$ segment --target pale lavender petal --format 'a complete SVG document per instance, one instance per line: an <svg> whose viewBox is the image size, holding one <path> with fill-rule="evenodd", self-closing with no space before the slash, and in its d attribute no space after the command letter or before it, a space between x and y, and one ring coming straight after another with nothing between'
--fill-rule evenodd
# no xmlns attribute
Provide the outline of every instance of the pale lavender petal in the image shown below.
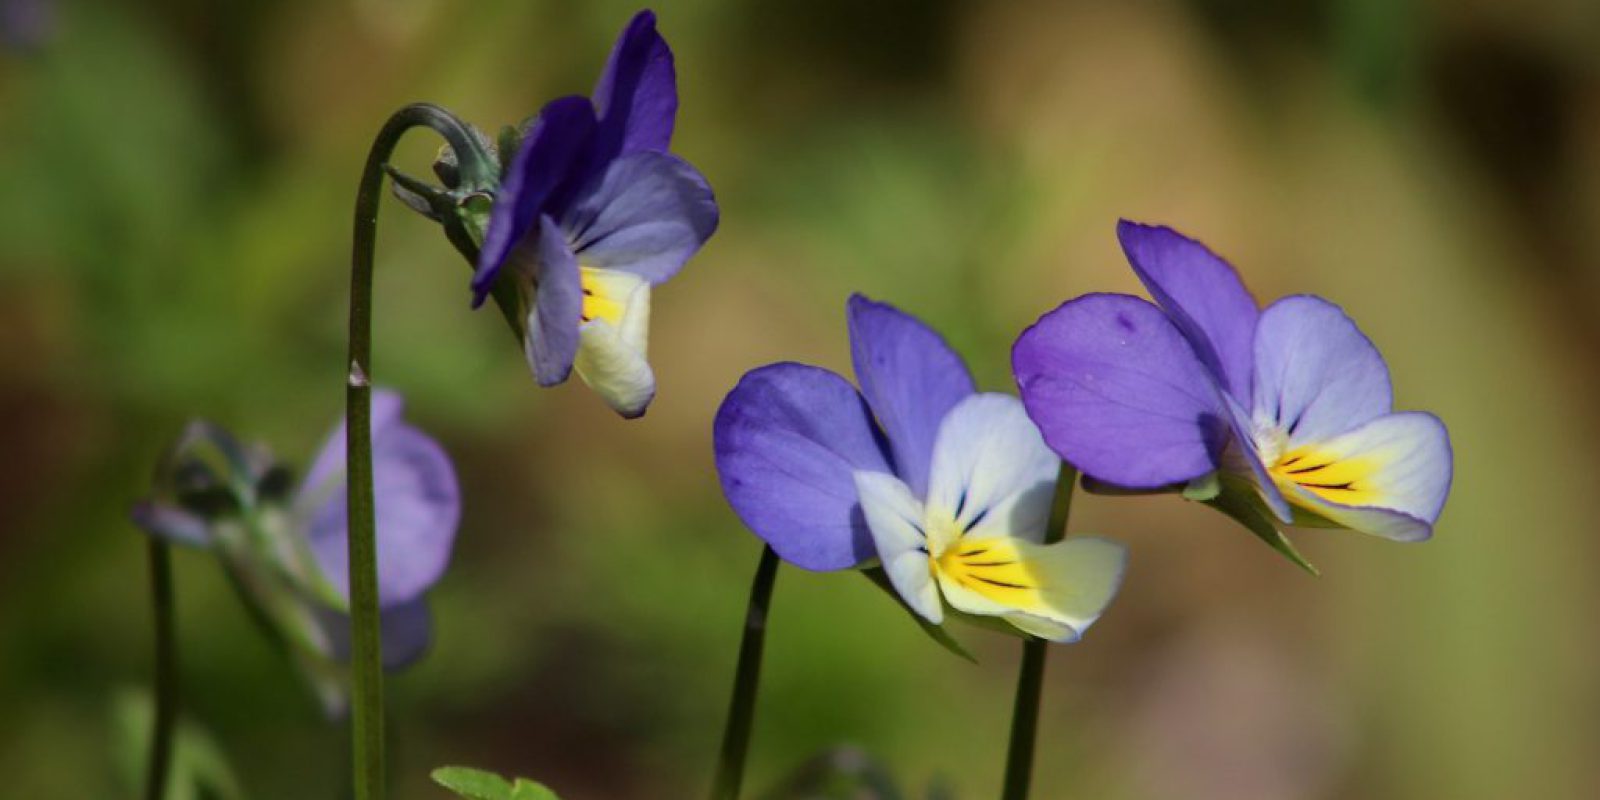
<svg viewBox="0 0 1600 800"><path fill-rule="evenodd" d="M974 382L965 364L936 331L900 310L857 294L850 298L847 311L854 369L861 391L886 434L892 449L895 471L920 499L927 495L931 459L940 424L951 408L975 392Z"/></svg>
<svg viewBox="0 0 1600 800"><path fill-rule="evenodd" d="M710 186L692 166L675 156L657 152L639 152L617 159L576 197L561 222L583 265L629 272L657 285L672 277L714 232L718 223L718 209Z"/></svg>
<svg viewBox="0 0 1600 800"><path fill-rule="evenodd" d="M547 202L563 183L579 174L592 146L596 123L593 108L588 99L580 96L570 96L551 101L541 111L534 125L524 138L496 195L471 286L475 308L484 302L508 257L525 237L537 234L539 216L546 211Z"/></svg>
<svg viewBox="0 0 1600 800"><path fill-rule="evenodd" d="M459 486L453 466L441 447L421 431L402 422L389 425L373 436L373 462L380 605L387 608L413 601L440 579L449 563L460 514ZM328 581L342 593L348 595L348 512L342 479L330 497L310 516L307 534L311 548Z"/></svg>
<svg viewBox="0 0 1600 800"><path fill-rule="evenodd" d="M1391 411L1392 395L1388 369L1379 351L1338 306L1320 298L1302 295L1282 298L1267 308L1260 317L1255 341L1256 369L1254 416L1258 423L1269 422L1289 434L1288 449L1341 434Z"/></svg>
<svg viewBox="0 0 1600 800"><path fill-rule="evenodd" d="M1231 470L1248 475L1253 482L1260 498L1278 521L1288 525L1293 519L1291 506L1273 480L1257 450L1253 435L1255 430L1248 411L1230 395L1223 394L1220 398L1227 412L1226 417L1233 436L1232 446L1224 458Z"/></svg>
<svg viewBox="0 0 1600 800"><path fill-rule="evenodd" d="M1285 487L1297 504L1340 526L1400 541L1419 541L1429 538L1447 498L1453 474L1453 454L1447 430L1439 418L1424 412L1401 412L1381 416L1331 438L1309 443L1289 470L1280 469Z"/></svg>
<svg viewBox="0 0 1600 800"><path fill-rule="evenodd" d="M646 10L638 13L619 36L593 93L599 117L598 149L605 159L643 150L668 150L678 104L673 53L657 31L655 13Z"/></svg>
<svg viewBox="0 0 1600 800"><path fill-rule="evenodd" d="M805 569L823 571L853 567L874 556L874 546L859 504L853 475L857 470L889 472L889 464L865 401L847 381L831 371L794 363L779 363L748 372L724 400L714 423L714 445L716 461L725 497L743 522L787 561Z"/></svg>
<svg viewBox="0 0 1600 800"><path fill-rule="evenodd" d="M539 385L547 387L563 383L570 375L580 342L580 319L582 312L583 292L577 257L570 249L564 234L550 217L541 215L539 225L541 230L533 252L527 255L521 247L513 256L517 258L531 257L534 261L534 302L525 325L525 355Z"/></svg>
<svg viewBox="0 0 1600 800"><path fill-rule="evenodd" d="M1118 223L1118 237L1132 267L1154 299L1171 318L1205 364L1233 396L1247 402L1251 395L1254 338L1258 313L1256 302L1228 263L1201 244L1170 229L1123 220Z"/></svg>
<svg viewBox="0 0 1600 800"><path fill-rule="evenodd" d="M133 506L130 512L131 519L136 526L146 533L179 545L198 548L209 548L212 544L209 526L204 519L197 515L177 507L150 501L141 501Z"/></svg>
<svg viewBox="0 0 1600 800"><path fill-rule="evenodd" d="M1053 450L1088 476L1123 487L1153 488L1186 482L1215 470L1230 428L1213 382L1188 343L1161 310L1140 298L1113 294L1090 294L1070 301L1048 313L1019 337L1011 357L1023 404Z"/></svg>

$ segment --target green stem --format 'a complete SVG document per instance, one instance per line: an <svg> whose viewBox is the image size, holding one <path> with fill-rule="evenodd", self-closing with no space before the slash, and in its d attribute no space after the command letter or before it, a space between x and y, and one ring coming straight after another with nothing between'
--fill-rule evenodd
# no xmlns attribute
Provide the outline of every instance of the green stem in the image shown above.
<svg viewBox="0 0 1600 800"><path fill-rule="evenodd" d="M383 791L383 681L378 599L370 421L372 281L377 217L381 199L385 168L403 134L415 127L428 127L441 134L458 154L466 154L477 146L469 129L447 111L431 104L411 104L393 114L374 139L361 179L356 200L352 254L346 423L347 427L348 554L352 637L352 699L353 779L356 800L382 800Z"/></svg>
<svg viewBox="0 0 1600 800"><path fill-rule="evenodd" d="M1043 678L1049 642L1031 637L1024 643L1015 698L1003 789L1002 800L1026 800L1030 788ZM1049 523L1046 533L1046 543L1059 541L1065 534L1077 473L1070 465L1063 463L1059 475Z"/></svg>
<svg viewBox="0 0 1600 800"><path fill-rule="evenodd" d="M780 560L769 545L763 550L752 585L730 708L726 723L714 785L710 794L711 800L738 800L752 726L761 666L770 600Z"/></svg>
<svg viewBox="0 0 1600 800"><path fill-rule="evenodd" d="M146 778L145 800L161 800L165 795L170 769L178 702L178 672L176 658L174 595L169 544L155 536L149 536L147 546L150 572L155 639L155 705Z"/></svg>

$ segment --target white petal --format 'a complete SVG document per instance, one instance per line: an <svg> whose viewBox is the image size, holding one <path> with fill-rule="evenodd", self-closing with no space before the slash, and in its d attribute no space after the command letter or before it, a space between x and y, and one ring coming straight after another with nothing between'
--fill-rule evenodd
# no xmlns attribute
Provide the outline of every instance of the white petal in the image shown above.
<svg viewBox="0 0 1600 800"><path fill-rule="evenodd" d="M928 503L931 510L954 517L957 530L968 536L1013 536L1035 542L1044 540L1060 460L1048 447L1018 399L1004 394L984 393L968 397L953 408L941 424L932 459Z"/></svg>
<svg viewBox="0 0 1600 800"><path fill-rule="evenodd" d="M580 377L623 417L633 418L642 415L655 394L655 378L646 357L649 315L650 286L635 276L602 270L585 270L584 283L586 313L598 306L605 312L587 320L580 329L580 342L574 366Z"/></svg>
<svg viewBox="0 0 1600 800"><path fill-rule="evenodd" d="M940 624L943 619L943 610L936 585L933 581L926 540L922 528L923 509L907 485L894 476L879 472L858 471L854 473L860 504L883 566L892 584L908 606L930 622Z"/></svg>
<svg viewBox="0 0 1600 800"><path fill-rule="evenodd" d="M1009 537L978 539L964 536L958 549L942 559L937 579L946 600L957 610L976 615L1002 617L1029 634L1056 641L1073 642L1099 617L1120 586L1126 562L1126 549L1115 541L1083 536L1045 545Z"/></svg>
<svg viewBox="0 0 1600 800"><path fill-rule="evenodd" d="M1442 422L1425 412L1403 412L1382 416L1341 435L1292 450L1272 469L1275 482L1299 505L1343 527L1402 541L1428 539L1448 493L1452 474L1452 456L1448 434Z"/></svg>

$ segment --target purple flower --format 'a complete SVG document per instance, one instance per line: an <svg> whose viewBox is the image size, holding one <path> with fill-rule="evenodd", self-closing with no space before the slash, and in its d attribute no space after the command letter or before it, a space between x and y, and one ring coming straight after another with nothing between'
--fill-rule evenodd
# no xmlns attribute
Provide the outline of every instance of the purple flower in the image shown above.
<svg viewBox="0 0 1600 800"><path fill-rule="evenodd" d="M1441 420L1425 412L1393 412L1388 368L1376 348L1337 305L1311 295L1286 296L1261 311L1230 265L1200 244L1171 230L1122 221L1118 233L1124 252L1156 303L1125 295L1091 294L1066 302L1022 334L1015 346L1012 361L1024 404L1053 450L1093 479L1129 489L1191 488L1191 493L1244 496L1271 522L1344 527L1400 541L1427 540L1446 499L1452 474L1450 442Z"/></svg>
<svg viewBox="0 0 1600 800"><path fill-rule="evenodd" d="M195 423L178 443L158 477L158 496L135 505L132 518L143 530L178 544L216 552L243 595L286 643L299 666L315 684L331 713L339 711L343 703L342 667L349 657L345 432L342 424L329 436L300 486L291 492L283 471L264 449L241 447L229 433L207 423ZM386 667L399 668L419 659L429 644L432 629L425 596L447 568L460 515L459 485L450 459L435 441L402 419L403 401L395 392L379 390L373 393L371 418L380 606Z"/></svg>
<svg viewBox="0 0 1600 800"><path fill-rule="evenodd" d="M895 308L857 296L848 303L848 322L859 392L844 378L828 370L795 363L777 363L748 372L723 403L715 421L715 454L725 496L744 523L787 561L809 570L836 570L865 565L876 557L906 605L933 625L943 622L946 605L963 614L1002 618L1023 632L1053 640L1074 641L1101 613L1120 584L1126 553L1120 545L1094 537L1075 537L1053 544L1043 544L1059 462L1013 396L977 392L965 365L933 330Z"/></svg>
<svg viewBox="0 0 1600 800"><path fill-rule="evenodd" d="M654 13L640 12L617 40L592 99L572 95L549 102L528 129L495 197L472 285L476 308L503 274L514 281L522 312L525 355L540 386L562 384L574 370L617 411L627 418L643 414L654 395L655 379L646 357L650 291L676 274L716 229L719 213L709 184L691 165L668 152L677 106L673 53L656 30Z"/></svg>

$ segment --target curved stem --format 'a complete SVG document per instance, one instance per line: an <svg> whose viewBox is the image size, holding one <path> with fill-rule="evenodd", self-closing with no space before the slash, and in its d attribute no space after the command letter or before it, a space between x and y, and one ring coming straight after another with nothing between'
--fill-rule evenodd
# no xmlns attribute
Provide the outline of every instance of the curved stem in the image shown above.
<svg viewBox="0 0 1600 800"><path fill-rule="evenodd" d="M1043 678L1049 642L1031 637L1024 644L1015 698L1003 789L1002 800L1024 800L1029 796ZM1060 540L1065 534L1077 472L1069 465L1063 462L1059 475L1046 539L1047 543Z"/></svg>
<svg viewBox="0 0 1600 800"><path fill-rule="evenodd" d="M383 711L381 638L379 620L370 422L372 281L376 228L385 168L403 134L416 126L436 130L466 162L464 155L478 146L470 130L450 113L432 104L411 104L391 116L374 139L363 171L356 199L352 253L346 422L347 426L348 557L352 635L352 724L354 785L356 800L380 800L383 796Z"/></svg>
<svg viewBox="0 0 1600 800"><path fill-rule="evenodd" d="M145 800L160 800L165 796L172 758L175 724L178 707L178 674L176 656L174 594L168 543L155 536L149 536L147 546L150 572L155 640L155 704L145 787Z"/></svg>
<svg viewBox="0 0 1600 800"><path fill-rule="evenodd" d="M770 600L780 560L769 545L763 550L752 585L731 702L724 733L715 780L710 796L712 800L735 800L739 795L752 725L761 666Z"/></svg>

